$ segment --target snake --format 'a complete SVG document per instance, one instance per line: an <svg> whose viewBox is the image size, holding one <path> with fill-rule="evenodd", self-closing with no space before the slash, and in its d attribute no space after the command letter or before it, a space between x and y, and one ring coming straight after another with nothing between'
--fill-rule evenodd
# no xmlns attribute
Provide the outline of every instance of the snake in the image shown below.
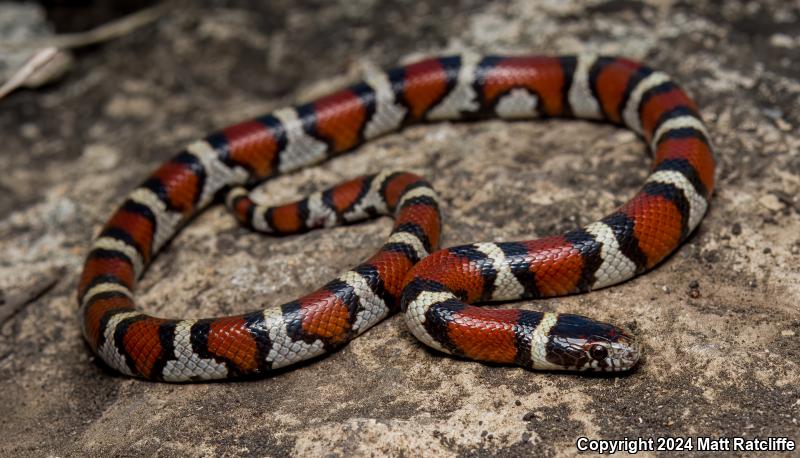
<svg viewBox="0 0 800 458"><path fill-rule="evenodd" d="M697 227L707 210L714 187L715 160L708 131L694 101L665 73L628 58L587 53L572 55L483 55L467 52L457 55L428 58L386 71L367 71L364 80L307 103L282 108L255 119L229 126L187 145L135 188L101 229L88 253L78 285L79 315L85 340L104 365L124 375L157 381L186 382L262 376L336 350L393 313L402 313L410 333L432 350L459 358L547 371L624 372L637 366L644 345L628 329L575 314L481 306L494 303L583 293L623 282L653 268L679 247ZM334 158L370 140L420 122L488 119L514 120L544 118L574 118L625 126L643 139L654 157L648 177L635 195L602 219L562 234L515 242L482 242L440 249L442 206L432 186L418 174L401 171L384 171L350 180L286 205L267 206L250 194L265 180ZM154 257L199 211L223 201L238 221L253 230L277 236L342 225L386 215L395 218L390 237L377 253L309 294L280 305L271 305L243 314L202 319L167 319L148 314L135 307L134 286Z"/></svg>

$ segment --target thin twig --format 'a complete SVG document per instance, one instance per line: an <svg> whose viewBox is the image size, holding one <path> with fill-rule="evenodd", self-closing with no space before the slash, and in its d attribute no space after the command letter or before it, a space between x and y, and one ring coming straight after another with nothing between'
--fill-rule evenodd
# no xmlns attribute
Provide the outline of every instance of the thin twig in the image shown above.
<svg viewBox="0 0 800 458"><path fill-rule="evenodd" d="M60 51L56 48L51 46L43 48L37 51L6 81L0 87L0 99L16 89L22 86L38 71L44 67L54 59Z"/></svg>
<svg viewBox="0 0 800 458"><path fill-rule="evenodd" d="M167 2L107 23L85 32L60 35L26 41L0 41L0 53L31 53L31 57L4 82L0 82L0 99L17 89L21 87L37 87L53 80L63 75L70 65L71 59L68 49L103 42L129 33L138 28L155 21L173 6L173 2Z"/></svg>
<svg viewBox="0 0 800 458"><path fill-rule="evenodd" d="M155 21L174 5L171 1L151 7L101 25L93 29L83 32L57 35L23 42L13 41L0 41L0 51L20 51L52 47L60 49L67 49L85 46L110 40L129 33L138 28Z"/></svg>

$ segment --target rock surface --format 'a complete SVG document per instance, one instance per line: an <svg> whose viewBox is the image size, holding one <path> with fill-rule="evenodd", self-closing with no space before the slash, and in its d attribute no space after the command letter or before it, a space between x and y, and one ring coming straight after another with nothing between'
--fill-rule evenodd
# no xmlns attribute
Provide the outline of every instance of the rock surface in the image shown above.
<svg viewBox="0 0 800 458"><path fill-rule="evenodd" d="M800 124L800 2L726 2L722 8L669 1L516 1L487 3L469 0L398 2L370 0L325 2L277 0L273 2L211 1L186 4L154 25L78 56L77 68L62 83L39 91L21 91L0 102L0 254L0 297L17 297L55 274L58 282L0 326L0 455L323 455L573 455L577 437L608 438L674 436L788 436L800 439ZM211 130L296 101L306 100L357 79L364 68L465 48L486 52L568 53L588 50L632 56L671 73L697 100L708 123L719 158L718 189L709 214L691 240L654 271L624 284L589 294L515 305L584 314L629 326L643 339L647 358L635 373L617 378L540 373L457 360L427 350L412 337L399 317L388 319L334 355L260 381L190 385L155 384L113 376L95 364L79 333L74 293L81 264L91 238L129 190L183 144ZM480 240L510 240L546 235L597 218L634 193L648 170L642 142L627 132L600 124L555 120L542 122L443 124L415 127L373 142L339 159L268 182L262 188L266 200L279 203L356 175L390 167L414 170L429 177L446 202L445 246ZM283 302L315 287L373 252L389 231L388 219L276 240L247 232L218 206L197 217L156 260L143 280L138 297L144 309L162 315L203 317Z"/></svg>

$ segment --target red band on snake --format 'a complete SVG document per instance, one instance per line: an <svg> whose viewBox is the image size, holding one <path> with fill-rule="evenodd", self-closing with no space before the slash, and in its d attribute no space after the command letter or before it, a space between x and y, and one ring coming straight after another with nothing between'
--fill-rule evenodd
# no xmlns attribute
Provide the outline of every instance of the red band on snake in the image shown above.
<svg viewBox="0 0 800 458"><path fill-rule="evenodd" d="M195 142L159 168L127 198L104 227L88 255L78 290L84 334L90 346L107 365L126 375L165 381L211 380L260 375L335 350L395 311L402 310L409 328L419 340L436 350L467 358L548 370L626 371L636 364L640 351L638 342L624 329L575 315L508 309L485 309L470 304L580 293L619 283L650 269L675 250L700 223L713 191L715 167L709 136L694 102L665 74L625 58L594 56L480 56L466 54L428 59L369 77L366 81L306 104L284 109L228 128ZM247 189L270 177L326 160L376 137L422 121L476 119L491 117L518 119L565 116L624 125L644 138L654 155L652 170L640 192L602 220L564 234L531 241L471 244L437 251L441 225L437 195L423 178L406 172L384 173L355 179L286 206L264 207L250 199ZM388 214L396 219L389 241L372 257L308 295L288 303L235 316L193 320L163 319L138 311L133 302L134 283L162 246L194 215L221 196L242 224L265 233L290 234Z"/></svg>

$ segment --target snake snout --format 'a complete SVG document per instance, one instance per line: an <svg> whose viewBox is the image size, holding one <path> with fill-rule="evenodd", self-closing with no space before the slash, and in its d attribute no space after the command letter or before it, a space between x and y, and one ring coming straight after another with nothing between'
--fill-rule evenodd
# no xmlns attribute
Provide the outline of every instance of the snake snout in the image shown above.
<svg viewBox="0 0 800 458"><path fill-rule="evenodd" d="M636 338L628 334L623 334L610 344L611 349L610 356L612 363L609 368L612 371L626 371L632 369L638 362L641 355L641 346Z"/></svg>

